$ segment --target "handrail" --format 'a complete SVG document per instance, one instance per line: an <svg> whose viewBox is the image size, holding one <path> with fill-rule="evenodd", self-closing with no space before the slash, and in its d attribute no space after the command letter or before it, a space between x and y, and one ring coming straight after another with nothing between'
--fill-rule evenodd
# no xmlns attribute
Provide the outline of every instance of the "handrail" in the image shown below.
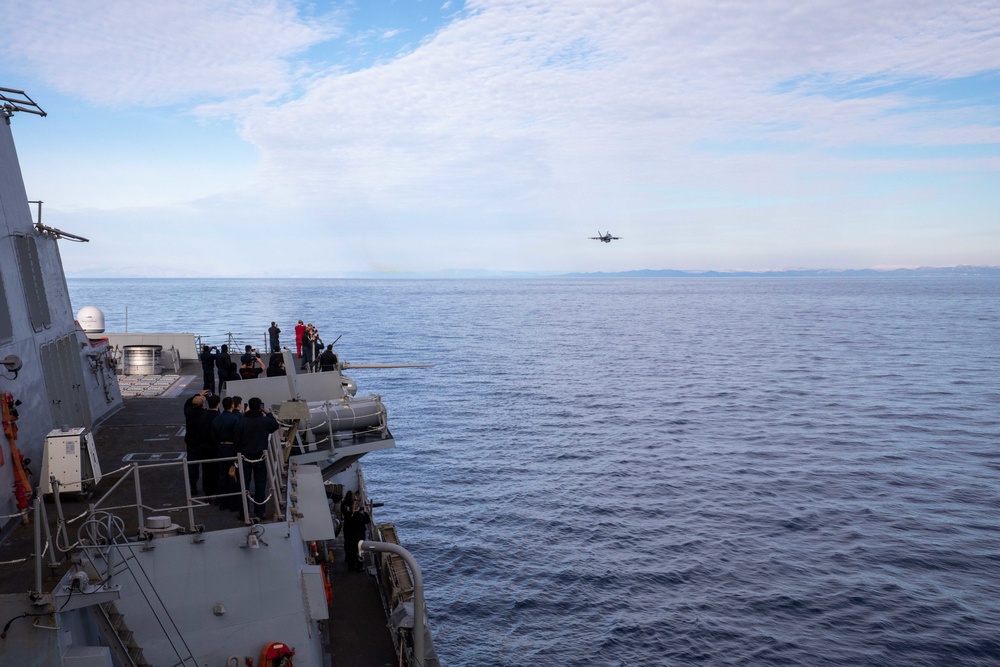
<svg viewBox="0 0 1000 667"><path fill-rule="evenodd" d="M91 533L90 543L85 543L81 538L81 550L85 552L90 563L100 576L99 560L103 560L105 573L101 578L105 584L110 584L116 576L126 572L131 576L147 606L152 613L172 650L180 661L177 665L198 664L187 642L166 606L134 550L135 544L126 538L123 531L123 524L117 516L107 512L101 512L107 516L107 536L99 536L95 530L96 516L92 515L90 526L86 524L80 527L81 533L86 527ZM145 585L133 567L133 563L137 566ZM106 537L106 544L102 544L98 537ZM115 561L116 554L120 562Z"/></svg>
<svg viewBox="0 0 1000 667"><path fill-rule="evenodd" d="M415 664L425 665L425 654L424 597L422 573L416 560L411 553L399 545L381 542L362 540L358 544L359 551L368 551L383 552L398 555L409 567L413 584L413 626L411 635Z"/></svg>
<svg viewBox="0 0 1000 667"><path fill-rule="evenodd" d="M89 514L97 511L110 512L134 509L140 531L144 526L144 512L173 512L179 510L187 510L188 516L187 530L192 533L197 531L193 511L197 507L206 507L206 503L199 501L199 496L191 496L188 469L189 462L186 458L180 460L145 463L134 462L114 472L125 472L102 496L89 506ZM185 479L186 503L182 505L153 507L144 503L142 499L140 469L168 468L180 466ZM273 500L276 518L281 516L282 496L281 490L284 484L283 458L281 454L280 439L272 434L267 450L263 454L268 472L270 493L264 502ZM124 485L128 478L132 479L136 495L136 502L117 505L107 505L103 502L111 496L113 491ZM209 459L199 459L197 463L210 463L235 464L238 470L242 471L244 462L250 460L242 454L238 453L233 456L218 457ZM218 497L240 496L242 500L244 516L249 524L248 503L247 488L242 474L237 474L241 491L224 494L213 494ZM53 478L53 483L58 486L58 480Z"/></svg>

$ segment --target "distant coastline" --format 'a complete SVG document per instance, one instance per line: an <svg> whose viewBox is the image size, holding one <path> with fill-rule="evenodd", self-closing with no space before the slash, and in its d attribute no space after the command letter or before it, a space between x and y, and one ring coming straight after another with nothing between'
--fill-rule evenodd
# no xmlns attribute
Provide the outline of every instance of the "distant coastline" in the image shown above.
<svg viewBox="0 0 1000 667"><path fill-rule="evenodd" d="M758 271L691 271L664 269L658 270L637 270L618 272L571 273L552 277L585 278L607 277L613 278L656 277L894 277L944 277L948 276L963 277L977 276L986 277L1000 277L1000 266L955 266L953 267L931 267L884 269L848 269L844 270L826 269L801 269Z"/></svg>
<svg viewBox="0 0 1000 667"><path fill-rule="evenodd" d="M663 278L765 278L840 277L882 278L955 277L1000 277L1000 266L967 266L882 269L797 269L754 271L744 271L649 269L612 272L574 272L570 273L517 271L473 270L447 270L428 272L380 272L374 271L352 272L336 276L306 275L292 276L259 275L254 277L242 276L143 276L88 275L67 273L68 280L304 280L357 279L366 280L450 280L498 279Z"/></svg>

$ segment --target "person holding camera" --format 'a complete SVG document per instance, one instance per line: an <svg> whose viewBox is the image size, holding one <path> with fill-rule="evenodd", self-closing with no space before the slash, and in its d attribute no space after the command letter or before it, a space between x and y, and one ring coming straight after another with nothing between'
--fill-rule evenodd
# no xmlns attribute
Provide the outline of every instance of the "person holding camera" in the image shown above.
<svg viewBox="0 0 1000 667"><path fill-rule="evenodd" d="M258 519L263 519L265 512L264 500L267 482L267 468L265 458L271 434L278 430L279 424L272 414L265 408L259 397L251 397L248 402L248 410L242 419L234 425L233 438L235 451L245 457L242 470L245 487L249 489L251 477L253 478L253 501L251 509ZM241 521L246 518L241 516Z"/></svg>
<svg viewBox="0 0 1000 667"><path fill-rule="evenodd" d="M312 370L312 366L317 357L316 350L316 332L310 323L304 333L302 339L302 360L300 370L304 371L308 370Z"/></svg>
<svg viewBox="0 0 1000 667"><path fill-rule="evenodd" d="M238 397L227 396L221 400L222 411L215 416L212 422L212 430L215 440L218 444L218 457L226 458L235 456L234 432L235 426L243 417L242 412L238 411ZM218 465L218 479L217 483L218 493L227 497L219 498L219 508L235 511L239 511L242 506L237 495L240 490L236 476L230 476L230 467L236 467L227 460Z"/></svg>
<svg viewBox="0 0 1000 667"><path fill-rule="evenodd" d="M244 361L239 370L240 379L256 379L265 369L262 361L258 355L247 358L244 354Z"/></svg>
<svg viewBox="0 0 1000 667"><path fill-rule="evenodd" d="M245 351L243 355L241 355L240 360L241 365L253 365L251 364L255 356L259 357L255 349L249 344L245 346ZM250 364L247 362L251 362Z"/></svg>
<svg viewBox="0 0 1000 667"><path fill-rule="evenodd" d="M200 359L203 369L204 381L203 386L203 390L207 390L213 395L216 389L215 378L215 370L216 352L217 348L203 344Z"/></svg>
<svg viewBox="0 0 1000 667"><path fill-rule="evenodd" d="M341 505L341 511L343 526L345 561L349 571L365 571L358 550L358 542L366 537L367 526L371 521L370 515L362 505L360 496L357 496L349 489Z"/></svg>
<svg viewBox="0 0 1000 667"><path fill-rule="evenodd" d="M268 330L270 352L274 353L280 351L279 337L281 330L273 320Z"/></svg>
<svg viewBox="0 0 1000 667"><path fill-rule="evenodd" d="M227 344L223 344L217 353L215 363L218 374L219 384L219 392L221 393L226 387L226 382L231 379L230 368L232 361ZM234 379L240 379L238 377Z"/></svg>
<svg viewBox="0 0 1000 667"><path fill-rule="evenodd" d="M186 446L188 471L191 495L197 495L201 469L200 461L206 458L199 436L199 426L207 398L212 393L207 388L199 393L188 398L183 405L183 412L185 420L185 428L184 441Z"/></svg>

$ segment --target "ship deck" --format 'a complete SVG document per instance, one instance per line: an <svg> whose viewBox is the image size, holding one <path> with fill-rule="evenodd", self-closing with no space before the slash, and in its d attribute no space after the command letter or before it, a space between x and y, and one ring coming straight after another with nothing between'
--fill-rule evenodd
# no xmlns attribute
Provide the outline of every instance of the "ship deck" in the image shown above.
<svg viewBox="0 0 1000 667"><path fill-rule="evenodd" d="M133 487L124 484L109 492L121 476L120 470L130 467L125 458L130 454L173 454L185 452L183 403L200 389L201 365L189 364L181 369L179 380L159 396L140 396L124 399L124 408L103 421L93 432L103 478L88 497L79 493L63 493L59 499L68 528L61 543L75 542L78 520L99 497L102 505L120 506L135 503ZM342 559L342 539L331 545L335 555L332 580L333 604L330 610L328 653L332 667L379 667L398 664L375 578L362 573L348 571ZM22 593L35 588L34 528L25 524L14 531L0 546L0 594ZM143 468L140 470L143 505L165 508L163 512L180 525L187 524L187 510L172 509L186 506L185 480L180 466ZM232 528L242 524L237 514L207 502L197 503L193 510L195 521L209 531ZM45 554L42 591L51 591L69 566L68 554L59 554L59 567L49 567L49 555ZM56 536L57 510L51 495L44 500L52 537ZM126 535L135 535L139 529L135 512L115 512L126 521Z"/></svg>

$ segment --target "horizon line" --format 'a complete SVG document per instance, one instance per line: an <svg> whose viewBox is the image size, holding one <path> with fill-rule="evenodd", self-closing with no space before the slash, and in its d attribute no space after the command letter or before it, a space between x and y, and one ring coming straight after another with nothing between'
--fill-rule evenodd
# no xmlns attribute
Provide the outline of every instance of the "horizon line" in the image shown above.
<svg viewBox="0 0 1000 667"><path fill-rule="evenodd" d="M66 280L359 280L382 279L495 279L568 278L655 277L800 277L862 274L866 276L913 274L953 274L961 272L977 275L1000 275L1000 265L950 265L952 266L876 267L857 269L806 268L750 270L740 269L635 269L630 270L585 272L577 271L564 272L542 271L508 271L484 269L383 272L351 272L341 275L306 275L210 276L155 276L66 274Z"/></svg>

